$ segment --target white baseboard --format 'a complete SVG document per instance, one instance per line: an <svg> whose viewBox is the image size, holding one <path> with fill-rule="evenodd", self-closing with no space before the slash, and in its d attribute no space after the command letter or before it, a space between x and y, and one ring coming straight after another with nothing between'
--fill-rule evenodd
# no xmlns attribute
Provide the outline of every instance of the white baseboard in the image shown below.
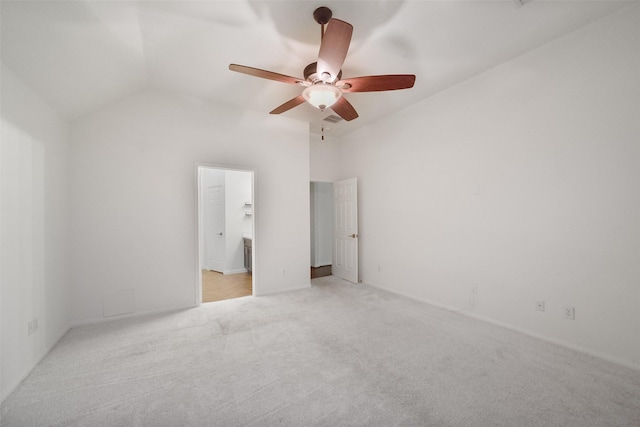
<svg viewBox="0 0 640 427"><path fill-rule="evenodd" d="M332 265L333 261L334 260L328 259L330 260L324 259L317 259L312 261L312 266L316 268L319 267Z"/></svg>
<svg viewBox="0 0 640 427"><path fill-rule="evenodd" d="M4 391L0 397L0 405L4 402L6 398L10 396L15 390L28 376L39 363L46 357L62 338L72 327L68 327L57 337L52 345L45 348L41 355L39 355L31 365L32 366L27 367L23 373Z"/></svg>
<svg viewBox="0 0 640 427"><path fill-rule="evenodd" d="M224 276L225 275L235 274L246 273L248 270L245 268L241 268L243 269L229 270L223 271Z"/></svg>
<svg viewBox="0 0 640 427"><path fill-rule="evenodd" d="M129 318L133 318L151 315L167 313L179 311L194 308L198 306L194 305L189 305L191 306L169 308L137 312L122 315L106 317L99 317L86 319L76 320L71 322L71 328L73 328L88 325L110 322Z"/></svg>
<svg viewBox="0 0 640 427"><path fill-rule="evenodd" d="M257 294L253 295L255 296L266 296L279 294L281 293L295 291L305 289L310 289L311 287L311 283L307 283L309 284L294 287L285 289L277 290L272 292Z"/></svg>
<svg viewBox="0 0 640 427"><path fill-rule="evenodd" d="M640 365L636 364L631 361L622 359L561 340L531 331L527 329L499 321L493 319L467 310L462 310L458 307L454 307L439 303L426 298L418 297L381 286L365 283L363 284L414 300L425 303L432 306L492 324L547 342L584 354L616 364L640 372Z"/></svg>

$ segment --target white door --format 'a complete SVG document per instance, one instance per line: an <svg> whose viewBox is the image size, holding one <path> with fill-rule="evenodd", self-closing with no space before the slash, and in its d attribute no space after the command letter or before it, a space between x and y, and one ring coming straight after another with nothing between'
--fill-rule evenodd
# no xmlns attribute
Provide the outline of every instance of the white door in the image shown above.
<svg viewBox="0 0 640 427"><path fill-rule="evenodd" d="M354 283L358 283L358 247L357 194L357 179L354 178L333 183L334 226L333 241L334 239L332 274Z"/></svg>
<svg viewBox="0 0 640 427"><path fill-rule="evenodd" d="M211 270L222 272L224 271L225 253L225 238L224 234L225 226L225 189L224 185L216 185L212 186L208 186L206 191L205 212L205 268Z"/></svg>

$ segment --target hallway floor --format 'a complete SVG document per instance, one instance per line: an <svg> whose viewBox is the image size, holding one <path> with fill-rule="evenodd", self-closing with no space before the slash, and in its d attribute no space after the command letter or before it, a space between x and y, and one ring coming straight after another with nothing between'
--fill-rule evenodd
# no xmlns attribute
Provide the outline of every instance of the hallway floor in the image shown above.
<svg viewBox="0 0 640 427"><path fill-rule="evenodd" d="M224 300L248 296L252 295L252 277L251 273L246 273L230 274L226 275L218 272L207 270L202 270L202 302L204 303Z"/></svg>

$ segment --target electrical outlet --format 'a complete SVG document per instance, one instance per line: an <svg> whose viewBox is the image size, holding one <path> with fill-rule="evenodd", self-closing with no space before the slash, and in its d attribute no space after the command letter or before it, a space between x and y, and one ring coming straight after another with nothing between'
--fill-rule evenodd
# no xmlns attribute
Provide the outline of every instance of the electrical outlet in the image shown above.
<svg viewBox="0 0 640 427"><path fill-rule="evenodd" d="M35 318L29 322L28 323L27 328L27 332L28 336L30 336L37 332L38 328L38 320L39 319Z"/></svg>
<svg viewBox="0 0 640 427"><path fill-rule="evenodd" d="M536 310L539 311L544 312L545 310L545 302L541 300L540 301L536 301Z"/></svg>
<svg viewBox="0 0 640 427"><path fill-rule="evenodd" d="M477 284L473 284L472 287L472 292L473 294L477 294L478 293L478 289Z"/></svg>
<svg viewBox="0 0 640 427"><path fill-rule="evenodd" d="M564 311L564 318L566 319L575 320L575 308L571 306L565 306Z"/></svg>

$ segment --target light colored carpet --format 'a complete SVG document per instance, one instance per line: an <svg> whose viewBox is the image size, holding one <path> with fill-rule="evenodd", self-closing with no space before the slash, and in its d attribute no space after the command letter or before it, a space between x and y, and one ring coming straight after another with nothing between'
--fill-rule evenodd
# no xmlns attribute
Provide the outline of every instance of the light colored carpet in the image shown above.
<svg viewBox="0 0 640 427"><path fill-rule="evenodd" d="M363 285L348 284L332 277L315 279L311 289L263 297L249 297L206 304L196 309L72 329L1 407L2 426L266 426L349 425L376 426L640 426L640 373L491 325Z"/></svg>

